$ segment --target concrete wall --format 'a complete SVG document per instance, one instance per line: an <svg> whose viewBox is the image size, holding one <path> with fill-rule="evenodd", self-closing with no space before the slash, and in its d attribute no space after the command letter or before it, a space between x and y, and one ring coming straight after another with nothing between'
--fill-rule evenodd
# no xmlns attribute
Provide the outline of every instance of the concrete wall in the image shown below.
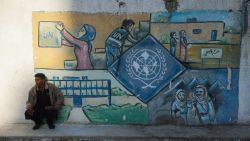
<svg viewBox="0 0 250 141"><path fill-rule="evenodd" d="M27 99L27 93L33 84L34 66L35 59L33 52L33 38L34 36L32 30L33 26L32 19L32 12L35 11L58 12L75 11L86 13L95 13L99 12L116 13L139 13L143 12L150 13L164 11L166 11L163 0L118 0L118 2L115 0L81 0L77 1L65 0L35 0L37 1L29 0L19 0L21 1L10 0L6 1L0 0L1 18L0 27L1 31L0 38L0 58L1 62L0 85L0 114L1 112L0 122L12 122L10 123L26 122L24 119L23 113L25 109L25 103ZM178 0L179 4L178 11L183 11L192 9L201 10L231 10L236 11L241 9L242 0L212 0L208 1L206 0ZM250 120L249 116L244 115L250 115L249 109L246 101L243 102L239 101L240 108L245 112L241 112L239 119L244 119L244 123ZM125 2L125 6L119 7L119 2ZM75 122L83 121L74 118L70 121ZM241 92L238 96L245 95L245 92ZM245 67L245 73L249 70ZM242 82L246 85L247 81Z"/></svg>
<svg viewBox="0 0 250 141"><path fill-rule="evenodd" d="M247 30L243 36L242 38L241 55L240 79L239 88L240 97L239 98L240 103L239 104L239 115L238 113L239 120L238 118L239 123L246 124L246 123L249 124L250 114L249 110L250 110L248 107L249 107L249 101L248 103L249 97L249 58L249 41L250 43L249 36L249 23L250 25L249 18L250 20L249 16L249 3L245 5L245 8L247 8L246 14L247 12L248 14L245 16L248 17L246 20L248 24L248 26L246 23Z"/></svg>

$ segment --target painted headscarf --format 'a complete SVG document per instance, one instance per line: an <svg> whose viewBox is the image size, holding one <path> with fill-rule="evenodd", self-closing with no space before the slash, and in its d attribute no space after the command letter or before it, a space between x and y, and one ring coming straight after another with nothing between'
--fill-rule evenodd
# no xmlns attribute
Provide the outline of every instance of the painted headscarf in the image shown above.
<svg viewBox="0 0 250 141"><path fill-rule="evenodd" d="M96 31L94 27L93 26L88 24L84 24L83 27L85 29L86 33L82 36L79 38L79 39L83 41L90 42L94 40L96 35Z"/></svg>
<svg viewBox="0 0 250 141"><path fill-rule="evenodd" d="M88 46L88 52L91 53L92 47L92 42L90 42L94 40L96 35L96 31L94 27L93 26L88 24L84 24L82 28L86 29L85 30L85 34L79 38L81 40L87 42Z"/></svg>
<svg viewBox="0 0 250 141"><path fill-rule="evenodd" d="M194 96L196 100L201 101L199 100L204 100L209 101L210 100L210 96L209 98L208 93L206 87L202 85L197 85L194 90ZM195 90L196 92L196 88L197 90L199 88L203 89L204 93L204 96L201 98L197 96Z"/></svg>
<svg viewBox="0 0 250 141"><path fill-rule="evenodd" d="M184 105L182 104L186 103L186 98L185 91L182 89L180 89L176 91L175 96L176 102L180 104L180 105ZM184 93L184 98L185 96L184 101L180 100L179 97L180 93Z"/></svg>
<svg viewBox="0 0 250 141"><path fill-rule="evenodd" d="M180 32L179 30L179 36L181 37L185 37L186 31L185 30L181 30Z"/></svg>

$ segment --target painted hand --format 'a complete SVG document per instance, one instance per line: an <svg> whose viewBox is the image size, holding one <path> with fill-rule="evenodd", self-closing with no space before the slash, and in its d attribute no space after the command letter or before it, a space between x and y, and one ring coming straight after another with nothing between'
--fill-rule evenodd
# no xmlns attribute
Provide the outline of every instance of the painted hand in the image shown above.
<svg viewBox="0 0 250 141"><path fill-rule="evenodd" d="M64 28L64 24L62 22L58 22L55 26L58 30L62 31Z"/></svg>

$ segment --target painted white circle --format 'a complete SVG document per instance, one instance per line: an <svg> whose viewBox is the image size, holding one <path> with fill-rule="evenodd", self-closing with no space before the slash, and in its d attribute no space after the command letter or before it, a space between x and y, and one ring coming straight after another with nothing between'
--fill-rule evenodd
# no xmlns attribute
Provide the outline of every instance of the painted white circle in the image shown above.
<svg viewBox="0 0 250 141"><path fill-rule="evenodd" d="M154 79L159 76L160 73L162 68L161 67L161 60L159 54L151 50L147 49L143 49L138 51L132 56L132 57L130 61L130 65L132 73L137 77L140 79L145 80L150 80Z"/></svg>

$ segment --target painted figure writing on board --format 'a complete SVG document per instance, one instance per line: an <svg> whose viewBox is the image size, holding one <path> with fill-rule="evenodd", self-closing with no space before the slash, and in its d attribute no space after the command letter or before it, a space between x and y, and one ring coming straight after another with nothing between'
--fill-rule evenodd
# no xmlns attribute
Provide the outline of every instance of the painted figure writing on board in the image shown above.
<svg viewBox="0 0 250 141"><path fill-rule="evenodd" d="M93 69L93 66L91 62L91 58L90 56L92 48L92 42L95 38L96 36L96 32L95 28L91 25L87 24L84 24L79 31L77 37L75 37L66 30L63 23L59 22L56 26L57 29L61 31L61 33L64 38L62 41L62 45L64 45L70 47L74 47L74 51L76 56L77 61L77 65L76 69L79 70Z"/></svg>

